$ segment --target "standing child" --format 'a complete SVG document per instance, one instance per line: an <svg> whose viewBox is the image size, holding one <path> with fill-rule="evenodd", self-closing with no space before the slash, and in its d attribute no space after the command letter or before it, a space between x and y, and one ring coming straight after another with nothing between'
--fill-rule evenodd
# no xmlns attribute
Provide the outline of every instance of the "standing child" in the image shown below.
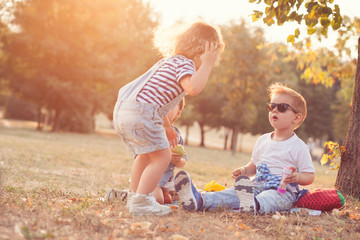
<svg viewBox="0 0 360 240"><path fill-rule="evenodd" d="M113 116L114 127L123 140L129 150L139 155L134 161L131 171L130 191L134 194L131 198L130 213L137 215L165 215L171 212L170 207L158 204L152 194L169 164L171 157L170 147L175 147L177 143L177 133L172 127L166 115L172 108L178 104L185 94L196 95L200 93L205 86L211 71L223 46L221 33L215 28L205 23L198 22L193 24L185 31L177 37L171 57L162 59L144 74L120 89Z"/></svg>
<svg viewBox="0 0 360 240"><path fill-rule="evenodd" d="M235 169L232 173L232 177L236 179L234 188L229 188L219 192L199 193L192 183L189 174L184 171L180 171L175 178L175 188L179 195L183 208L189 211L194 211L203 209L208 210L218 209L219 206L234 209L238 209L242 212L257 212L260 214L272 213L288 210L295 204L300 191L298 185L308 185L312 183L314 179L314 168L310 154L306 145L293 131L299 127L306 117L307 113L306 102L300 94L289 88L280 84L273 84L269 88L271 102L266 105L269 112L269 122L275 131L260 136L255 145L250 162L246 165ZM291 167L294 171L284 180L287 185L285 193L279 193L277 189L280 183L282 175L282 171L284 167ZM255 175L255 179L252 181L248 178Z"/></svg>

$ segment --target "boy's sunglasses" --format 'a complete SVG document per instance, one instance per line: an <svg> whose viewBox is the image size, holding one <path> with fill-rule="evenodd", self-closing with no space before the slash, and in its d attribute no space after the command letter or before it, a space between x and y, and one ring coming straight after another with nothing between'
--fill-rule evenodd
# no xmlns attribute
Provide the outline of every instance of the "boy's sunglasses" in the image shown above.
<svg viewBox="0 0 360 240"><path fill-rule="evenodd" d="M268 107L266 107L269 112L273 111L276 107L277 109L280 113L282 113L286 112L288 108L292 109L296 114L298 113L293 107L286 103L267 103L266 106Z"/></svg>

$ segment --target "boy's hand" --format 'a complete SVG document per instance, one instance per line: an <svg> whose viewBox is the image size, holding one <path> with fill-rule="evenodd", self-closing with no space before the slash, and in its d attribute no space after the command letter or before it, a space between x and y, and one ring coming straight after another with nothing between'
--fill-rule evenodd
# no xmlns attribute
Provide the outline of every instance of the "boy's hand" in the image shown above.
<svg viewBox="0 0 360 240"><path fill-rule="evenodd" d="M183 155L176 153L172 152L171 161L175 166L176 167L181 168L185 166L187 162L185 158L183 158Z"/></svg>
<svg viewBox="0 0 360 240"><path fill-rule="evenodd" d="M284 179L284 183L287 184L294 183L298 183L299 179L299 174L300 173L296 172L296 168L295 167L291 167L292 171L292 174L291 174Z"/></svg>
<svg viewBox="0 0 360 240"><path fill-rule="evenodd" d="M180 162L181 162L182 157L183 156L177 153L172 152L171 158L171 162L175 165Z"/></svg>
<svg viewBox="0 0 360 240"><path fill-rule="evenodd" d="M237 179L237 176L238 178L241 174L241 168L238 168L234 169L232 173L232 177L233 179Z"/></svg>
<svg viewBox="0 0 360 240"><path fill-rule="evenodd" d="M299 173L295 172L285 178L284 181L285 184L296 183L298 183L299 177Z"/></svg>
<svg viewBox="0 0 360 240"><path fill-rule="evenodd" d="M215 63L217 59L219 53L219 49L216 43L212 43L206 42L205 46L205 50L203 54L200 57L202 65L203 64L207 64L211 66L213 66Z"/></svg>

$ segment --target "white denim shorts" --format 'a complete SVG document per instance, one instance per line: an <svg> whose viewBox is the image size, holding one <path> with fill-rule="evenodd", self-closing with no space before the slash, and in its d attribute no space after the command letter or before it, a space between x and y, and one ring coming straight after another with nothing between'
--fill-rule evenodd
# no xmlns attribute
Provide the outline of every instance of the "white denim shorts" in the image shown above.
<svg viewBox="0 0 360 240"><path fill-rule="evenodd" d="M121 137L128 150L133 152L135 154L144 154L169 148L169 144L163 125L163 120L159 115L157 110L158 106L156 105L132 101L121 101L116 104L114 117L113 121L114 127L117 132Z"/></svg>

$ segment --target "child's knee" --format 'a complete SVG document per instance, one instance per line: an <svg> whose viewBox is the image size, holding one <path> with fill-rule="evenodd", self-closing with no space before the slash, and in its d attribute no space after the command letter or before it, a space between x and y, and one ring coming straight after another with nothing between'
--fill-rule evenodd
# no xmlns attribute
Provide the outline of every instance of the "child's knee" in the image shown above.
<svg viewBox="0 0 360 240"><path fill-rule="evenodd" d="M264 191L257 195L256 199L258 203L258 212L261 214L265 214L279 212L289 210L293 205L293 200L292 196L289 196L289 194L280 195L277 191L273 189L269 189L269 190Z"/></svg>

